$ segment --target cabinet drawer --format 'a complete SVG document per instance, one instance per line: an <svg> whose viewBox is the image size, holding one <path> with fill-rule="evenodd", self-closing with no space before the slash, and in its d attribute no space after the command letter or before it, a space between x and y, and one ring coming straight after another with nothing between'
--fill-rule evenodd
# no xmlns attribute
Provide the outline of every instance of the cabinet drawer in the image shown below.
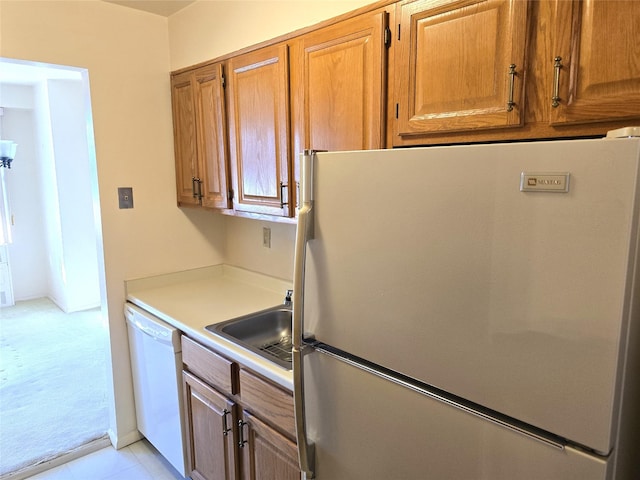
<svg viewBox="0 0 640 480"><path fill-rule="evenodd" d="M293 397L292 394L255 375L249 371L241 369L239 374L240 378L240 396L243 407L266 420L286 433L295 439L295 427Z"/></svg>
<svg viewBox="0 0 640 480"><path fill-rule="evenodd" d="M238 364L227 359L217 354L184 335L182 337L182 357L185 368L218 389L225 393L234 394L238 393Z"/></svg>

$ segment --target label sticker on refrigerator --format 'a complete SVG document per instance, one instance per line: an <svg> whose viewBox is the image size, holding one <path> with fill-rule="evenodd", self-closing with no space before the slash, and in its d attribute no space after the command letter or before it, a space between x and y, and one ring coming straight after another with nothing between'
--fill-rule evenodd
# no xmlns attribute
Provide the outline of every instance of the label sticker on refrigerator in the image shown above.
<svg viewBox="0 0 640 480"><path fill-rule="evenodd" d="M541 192L564 193L569 192L569 185L570 173L544 173L522 172L520 182L520 191L525 192Z"/></svg>

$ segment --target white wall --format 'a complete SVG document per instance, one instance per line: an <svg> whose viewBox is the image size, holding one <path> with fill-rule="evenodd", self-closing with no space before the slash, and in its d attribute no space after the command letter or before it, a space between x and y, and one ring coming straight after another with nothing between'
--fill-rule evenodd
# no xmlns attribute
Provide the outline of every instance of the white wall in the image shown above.
<svg viewBox="0 0 640 480"><path fill-rule="evenodd" d="M70 312L100 306L98 263L90 186L88 148L83 103L83 86L78 73L78 81L64 80L44 81L33 86L1 84L2 100L5 106L3 124L6 137L17 142L19 146L15 160L5 176L14 223L12 230L14 241L8 248L11 260L11 274L16 301L49 296L63 311Z"/></svg>
<svg viewBox="0 0 640 480"><path fill-rule="evenodd" d="M10 212L15 224L11 227L13 242L8 248L12 273L12 279L15 301L46 296L48 289L48 275L45 238L41 216L31 213L40 210L41 200L41 190L37 188L38 168L35 144L35 120L32 110L5 108L3 122L3 138L12 140L18 143L18 149L11 169L4 172L9 202L11 206ZM15 265L25 265L24 269L16 270Z"/></svg>
<svg viewBox="0 0 640 480"><path fill-rule="evenodd" d="M36 125L36 135L35 139L37 172L32 181L40 193L40 204L37 209L28 212L28 214L40 219L43 224L45 247L47 262L41 268L46 270L48 285L47 296L63 309L66 305L63 251L55 162L54 143L49 106L50 102L48 89L46 83L40 83L35 88L34 98ZM21 270L21 265L16 263L12 268L12 273Z"/></svg>
<svg viewBox="0 0 640 480"><path fill-rule="evenodd" d="M37 120L34 114L33 105L34 91L32 87L20 86L4 87L2 97L5 104L2 134L3 138L12 140L18 143L16 159L12 164L12 168L5 171L5 180L14 223L12 230L13 243L8 246L14 295L14 300L22 300L47 296L49 291L49 276L46 239L44 228L42 206L42 191L39 187L40 165L36 137Z"/></svg>
<svg viewBox="0 0 640 480"><path fill-rule="evenodd" d="M265 0L243 1L217 1L199 0L169 18L170 57L172 71L233 52L238 50L320 22L369 4L374 3L370 0L299 0L277 1Z"/></svg>
<svg viewBox="0 0 640 480"><path fill-rule="evenodd" d="M90 166L89 147L87 137L83 85L81 80L47 80L55 166L55 175L62 247L64 305L60 305L65 312L74 312L100 305L98 257L90 178Z"/></svg>
<svg viewBox="0 0 640 480"><path fill-rule="evenodd" d="M225 262L239 267L263 273L286 280L293 280L293 256L296 230L294 225L254 220L243 218L228 218L227 223L227 241ZM263 247L263 227L271 228L271 248Z"/></svg>
<svg viewBox="0 0 640 480"><path fill-rule="evenodd" d="M3 0L0 4L0 56L84 68L88 69L94 126L106 284L106 307L109 317L114 397L111 422L112 437L119 446L135 438L136 430L127 336L123 312L125 279L221 263L224 258L224 219L207 212L179 210L176 205L170 98L168 29L166 18L95 0L67 1L25 1ZM134 209L118 210L117 190L120 186L133 186Z"/></svg>
<svg viewBox="0 0 640 480"><path fill-rule="evenodd" d="M33 87L29 85L0 84L0 106L7 108L33 109L34 96Z"/></svg>

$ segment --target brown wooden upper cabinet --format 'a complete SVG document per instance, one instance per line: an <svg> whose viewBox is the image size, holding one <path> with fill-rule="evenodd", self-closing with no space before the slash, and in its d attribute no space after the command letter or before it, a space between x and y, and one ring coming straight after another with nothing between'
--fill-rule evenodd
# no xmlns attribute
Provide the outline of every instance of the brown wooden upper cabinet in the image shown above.
<svg viewBox="0 0 640 480"><path fill-rule="evenodd" d="M233 207L236 211L288 217L293 214L293 200L289 183L291 165L289 123L289 59L288 44L278 44L253 51L249 53L234 57L229 60L229 128L231 169L234 192Z"/></svg>
<svg viewBox="0 0 640 480"><path fill-rule="evenodd" d="M292 46L292 88L294 99L293 117L295 154L307 149L335 151L346 150L379 149L385 147L385 118L387 66L387 49L390 39L388 28L388 14L382 11L349 19L302 36Z"/></svg>
<svg viewBox="0 0 640 480"><path fill-rule="evenodd" d="M619 120L640 116L640 1L569 1L558 1L556 5L556 25L553 48L555 74L551 98L550 123L554 125L611 120Z"/></svg>
<svg viewBox="0 0 640 480"><path fill-rule="evenodd" d="M224 209L229 208L229 176L227 166L227 127L225 108L223 66L218 63L173 75L171 80L177 193L178 206L202 206L210 208Z"/></svg>
<svg viewBox="0 0 640 480"><path fill-rule="evenodd" d="M395 96L397 103L395 136L408 137L419 135L520 126L523 121L523 88L528 2L523 0L489 0L443 1L423 0L410 3L400 3L396 12L398 21Z"/></svg>
<svg viewBox="0 0 640 480"><path fill-rule="evenodd" d="M640 0L401 0L396 3L372 4L369 11L359 11L240 53L172 74L172 97L178 204L209 207L244 216L266 215L288 223L295 214L299 154L306 149L336 151L434 144L603 135L608 130L639 122L640 113ZM228 77L225 93L223 66Z"/></svg>
<svg viewBox="0 0 640 480"><path fill-rule="evenodd" d="M192 83L192 71L172 76L171 83L174 138L174 146L176 169L177 201L179 206L200 204L195 183L198 173L198 164L196 140L196 129L194 94L194 87Z"/></svg>

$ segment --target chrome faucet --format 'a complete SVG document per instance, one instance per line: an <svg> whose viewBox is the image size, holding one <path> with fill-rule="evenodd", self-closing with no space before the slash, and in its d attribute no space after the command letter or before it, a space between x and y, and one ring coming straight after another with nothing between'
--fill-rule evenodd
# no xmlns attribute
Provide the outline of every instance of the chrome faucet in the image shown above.
<svg viewBox="0 0 640 480"><path fill-rule="evenodd" d="M290 307L292 306L292 300L293 290L289 289L286 291L284 302L283 302L285 306Z"/></svg>

